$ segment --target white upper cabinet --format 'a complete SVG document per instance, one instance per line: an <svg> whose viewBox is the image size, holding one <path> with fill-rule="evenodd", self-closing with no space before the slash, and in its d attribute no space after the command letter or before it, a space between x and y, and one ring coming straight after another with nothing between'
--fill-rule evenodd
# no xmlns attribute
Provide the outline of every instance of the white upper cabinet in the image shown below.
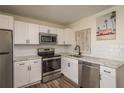
<svg viewBox="0 0 124 93"><path fill-rule="evenodd" d="M71 45L73 42L74 36L73 31L70 30L72 29L63 29L65 30L61 29L57 29L58 40L58 44L61 45Z"/></svg>
<svg viewBox="0 0 124 93"><path fill-rule="evenodd" d="M74 40L73 41L74 37L73 31L70 30L72 29L63 29L65 30L61 29L52 27L44 26L36 24L28 23L27 22L15 21L15 29L14 33L15 37L14 35L15 39L14 37L15 44L39 44L39 32L53 34L57 34L57 41L58 43L56 44L61 45L72 45Z"/></svg>
<svg viewBox="0 0 124 93"><path fill-rule="evenodd" d="M14 41L15 39L15 44L39 44L39 25L38 24L26 23L28 22L15 21L15 33L14 31L15 35L14 38L15 36Z"/></svg>
<svg viewBox="0 0 124 93"><path fill-rule="evenodd" d="M48 27L46 26L40 25L39 28L40 28L39 31L43 33L48 33Z"/></svg>
<svg viewBox="0 0 124 93"><path fill-rule="evenodd" d="M29 43L32 44L39 44L39 25L37 24L33 24L29 23Z"/></svg>
<svg viewBox="0 0 124 93"><path fill-rule="evenodd" d="M52 27L51 27L40 25L40 32L44 33L57 34L56 28Z"/></svg>
<svg viewBox="0 0 124 93"><path fill-rule="evenodd" d="M72 44L73 44L74 39L73 41L74 38L74 34L72 30L73 29L66 28L68 29L64 29L65 42L65 44L71 45Z"/></svg>
<svg viewBox="0 0 124 93"><path fill-rule="evenodd" d="M48 27L48 33L53 34L57 34L57 32L56 28L50 27Z"/></svg>
<svg viewBox="0 0 124 93"><path fill-rule="evenodd" d="M12 16L2 15L0 13L0 29L8 29L13 30L13 26L14 18Z"/></svg>
<svg viewBox="0 0 124 93"><path fill-rule="evenodd" d="M16 21L15 22L15 32L14 30L15 37L14 35L15 39L14 37L15 43L16 44L27 44L28 42L28 24L26 22Z"/></svg>
<svg viewBox="0 0 124 93"><path fill-rule="evenodd" d="M65 43L64 40L64 35L63 37L64 33L64 30L62 29L57 29L57 37L58 41L57 39L58 43L59 44L61 45Z"/></svg>

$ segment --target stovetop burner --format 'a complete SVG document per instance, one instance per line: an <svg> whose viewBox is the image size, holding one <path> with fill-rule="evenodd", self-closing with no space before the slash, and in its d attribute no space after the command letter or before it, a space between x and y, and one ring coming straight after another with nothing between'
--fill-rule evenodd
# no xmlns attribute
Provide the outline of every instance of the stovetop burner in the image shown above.
<svg viewBox="0 0 124 93"><path fill-rule="evenodd" d="M53 48L46 48L48 49L44 48L39 48L38 51L38 55L42 57L43 58L49 58L56 57L60 57L62 55L56 55Z"/></svg>

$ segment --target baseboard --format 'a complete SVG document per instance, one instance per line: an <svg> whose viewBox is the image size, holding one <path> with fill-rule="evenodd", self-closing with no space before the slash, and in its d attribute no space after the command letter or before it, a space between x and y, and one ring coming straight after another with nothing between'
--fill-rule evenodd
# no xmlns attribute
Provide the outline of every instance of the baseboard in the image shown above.
<svg viewBox="0 0 124 93"><path fill-rule="evenodd" d="M25 85L21 87L17 87L20 88L24 88L37 84L42 82L40 81L36 81L38 82L35 82Z"/></svg>

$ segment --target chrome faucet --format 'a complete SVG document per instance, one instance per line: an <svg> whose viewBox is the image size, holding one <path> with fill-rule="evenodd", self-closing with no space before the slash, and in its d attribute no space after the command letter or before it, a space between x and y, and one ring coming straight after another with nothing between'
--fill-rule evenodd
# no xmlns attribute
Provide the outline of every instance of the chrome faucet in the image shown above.
<svg viewBox="0 0 124 93"><path fill-rule="evenodd" d="M81 51L80 53L81 49L80 51L80 47L81 46L77 45L75 46L75 50L78 50L78 55L81 55Z"/></svg>

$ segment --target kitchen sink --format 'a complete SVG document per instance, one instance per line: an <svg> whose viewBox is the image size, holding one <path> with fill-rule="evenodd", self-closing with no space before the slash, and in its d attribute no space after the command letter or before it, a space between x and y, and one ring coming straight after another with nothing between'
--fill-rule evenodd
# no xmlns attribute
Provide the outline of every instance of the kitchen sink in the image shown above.
<svg viewBox="0 0 124 93"><path fill-rule="evenodd" d="M69 56L78 58L82 58L84 56L78 55L69 55Z"/></svg>

